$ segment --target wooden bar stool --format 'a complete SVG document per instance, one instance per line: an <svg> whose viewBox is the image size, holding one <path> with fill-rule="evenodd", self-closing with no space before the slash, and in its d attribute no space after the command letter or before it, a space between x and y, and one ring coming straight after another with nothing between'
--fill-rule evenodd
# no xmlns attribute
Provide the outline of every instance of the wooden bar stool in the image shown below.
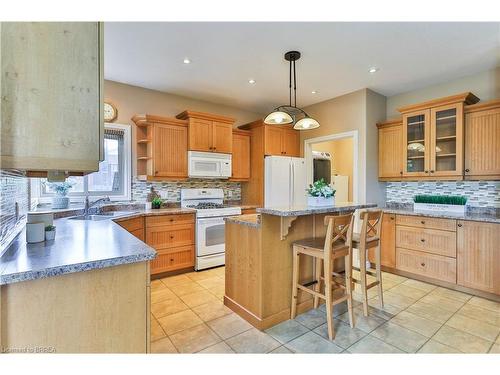
<svg viewBox="0 0 500 375"><path fill-rule="evenodd" d="M333 306L347 300L349 316L351 327L354 327L354 318L352 304L352 289L351 273L353 216L353 214L338 216L326 216L324 220L327 227L326 236L323 238L313 238L297 241L293 243L293 267L291 313L291 319L295 319L297 308L297 298L299 289L314 296L314 307L318 306L320 297L325 300L328 326L328 335L331 341L334 337L333 318ZM316 263L316 283L313 290L299 283L299 267L300 255L305 255L313 257ZM336 282L333 276L333 265L335 260L343 257L345 261L345 285ZM334 300L333 298L334 286L344 290L343 296ZM321 293L321 281L323 281L324 293ZM322 270L325 276L321 277Z"/></svg>
<svg viewBox="0 0 500 375"><path fill-rule="evenodd" d="M359 258L360 268L354 267L352 268L360 272L360 279L351 278L352 282L360 285L363 299L363 310L364 316L368 316L368 301L367 290L378 285L378 291L380 306L383 307L383 292L382 287L381 258L380 235L383 214L383 210L365 210L360 212L360 217L362 224L360 233L354 233L352 247L359 250ZM370 248L375 250L375 259L376 271L375 273L367 269L366 265L367 257L367 252ZM377 280L367 285L367 274L375 277Z"/></svg>

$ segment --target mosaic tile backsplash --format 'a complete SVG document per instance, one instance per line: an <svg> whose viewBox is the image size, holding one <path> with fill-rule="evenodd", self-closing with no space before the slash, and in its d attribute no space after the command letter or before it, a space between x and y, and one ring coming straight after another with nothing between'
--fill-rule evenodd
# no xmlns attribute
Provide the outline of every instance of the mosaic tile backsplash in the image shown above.
<svg viewBox="0 0 500 375"><path fill-rule="evenodd" d="M162 182L147 182L136 180L132 180L132 200L137 201L146 201L151 187L154 187L157 193L164 199L169 202L180 202L180 190L183 188L221 188L224 190L225 200L241 200L241 185L237 182L230 182L222 180L207 180L191 179L186 181Z"/></svg>
<svg viewBox="0 0 500 375"><path fill-rule="evenodd" d="M433 182L424 181L420 182L386 182L386 198L387 204L396 203L413 203L413 197L418 194L445 195L459 195L468 197L467 205L471 207L477 207L500 208L500 181L445 181Z"/></svg>
<svg viewBox="0 0 500 375"><path fill-rule="evenodd" d="M30 203L29 190L29 179L20 174L7 171L0 170L0 255L12 240L23 227L26 219L26 215L29 210ZM16 201L18 204L18 212L16 216Z"/></svg>

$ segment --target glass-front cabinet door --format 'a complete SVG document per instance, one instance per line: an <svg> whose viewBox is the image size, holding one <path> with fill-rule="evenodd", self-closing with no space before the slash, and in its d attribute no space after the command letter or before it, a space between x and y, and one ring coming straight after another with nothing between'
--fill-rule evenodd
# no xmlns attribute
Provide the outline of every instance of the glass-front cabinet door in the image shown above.
<svg viewBox="0 0 500 375"><path fill-rule="evenodd" d="M463 103L456 104L433 108L431 110L431 141L432 147L430 151L430 156L431 160L430 167L430 176L461 176L463 169Z"/></svg>
<svg viewBox="0 0 500 375"><path fill-rule="evenodd" d="M430 110L425 110L411 113L403 114L403 121L404 151L403 153L405 162L404 167L404 176L410 177L429 176L430 156L429 152L430 136L430 131L429 127L430 121Z"/></svg>

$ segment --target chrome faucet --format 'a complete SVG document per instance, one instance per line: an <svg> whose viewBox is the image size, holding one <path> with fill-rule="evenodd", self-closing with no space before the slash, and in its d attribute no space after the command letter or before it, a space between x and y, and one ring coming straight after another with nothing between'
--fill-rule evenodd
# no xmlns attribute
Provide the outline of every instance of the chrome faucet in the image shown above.
<svg viewBox="0 0 500 375"><path fill-rule="evenodd" d="M110 202L110 200L109 196L107 196L103 198L101 198L91 203L90 203L88 194L85 198L85 205L84 212L84 216L88 216L90 208L101 204L106 202Z"/></svg>

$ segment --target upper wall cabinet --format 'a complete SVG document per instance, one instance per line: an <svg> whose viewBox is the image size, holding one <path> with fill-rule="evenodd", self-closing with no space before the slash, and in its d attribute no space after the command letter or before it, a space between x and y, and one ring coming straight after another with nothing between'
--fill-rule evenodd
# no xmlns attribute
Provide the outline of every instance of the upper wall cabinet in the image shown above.
<svg viewBox="0 0 500 375"><path fill-rule="evenodd" d="M264 147L265 155L300 157L300 136L299 131L294 130L290 125L264 125Z"/></svg>
<svg viewBox="0 0 500 375"><path fill-rule="evenodd" d="M221 153L232 153L232 129L235 119L207 113L189 111L185 111L176 116L179 119L188 121L188 149L192 151L216 152Z"/></svg>
<svg viewBox="0 0 500 375"><path fill-rule="evenodd" d="M137 126L136 139L137 137L137 178L141 180L155 180L178 179L184 179L188 177L187 151L188 151L188 125L187 121L157 116L147 115L137 115L132 119Z"/></svg>
<svg viewBox="0 0 500 375"><path fill-rule="evenodd" d="M403 128L401 120L395 120L393 121L388 121L383 123L377 124L378 130L379 170L379 179L388 181L402 178L404 161L403 152Z"/></svg>
<svg viewBox="0 0 500 375"><path fill-rule="evenodd" d="M48 171L58 170L78 175L97 171L103 156L103 61L102 24L95 22L40 22L0 23L1 46L1 168L24 170L30 175L43 176Z"/></svg>
<svg viewBox="0 0 500 375"><path fill-rule="evenodd" d="M468 106L465 109L465 179L500 179L500 100L497 100L489 102Z"/></svg>

